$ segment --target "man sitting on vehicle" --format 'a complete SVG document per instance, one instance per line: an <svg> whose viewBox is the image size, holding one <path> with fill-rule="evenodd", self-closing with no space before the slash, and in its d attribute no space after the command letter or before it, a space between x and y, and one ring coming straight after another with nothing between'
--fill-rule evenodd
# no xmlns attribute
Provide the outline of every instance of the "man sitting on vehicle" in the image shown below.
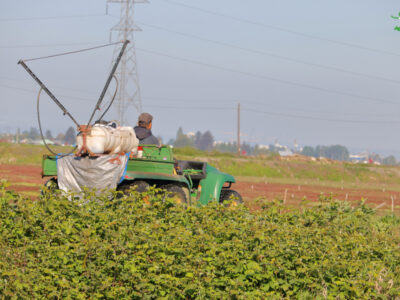
<svg viewBox="0 0 400 300"><path fill-rule="evenodd" d="M151 131L153 118L151 114L147 113L143 113L139 115L138 121L138 125L134 128L136 135L139 140L139 144L150 145L158 145L159 143L158 139L153 135Z"/></svg>

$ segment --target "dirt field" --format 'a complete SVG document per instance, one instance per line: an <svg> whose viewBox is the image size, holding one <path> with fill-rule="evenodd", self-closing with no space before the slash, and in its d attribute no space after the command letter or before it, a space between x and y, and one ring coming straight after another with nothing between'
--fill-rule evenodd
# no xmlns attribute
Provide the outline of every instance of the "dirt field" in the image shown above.
<svg viewBox="0 0 400 300"><path fill-rule="evenodd" d="M28 196L32 198L36 198L40 190L40 186L47 180L41 178L41 167L28 165L24 166L18 165L14 165L0 164L0 179L6 179L10 184L8 189L16 191L24 195Z"/></svg>
<svg viewBox="0 0 400 300"><path fill-rule="evenodd" d="M254 199L261 198L271 200L275 199L284 200L287 205L298 206L301 200L305 197L312 202L316 202L321 194L329 195L332 194L336 199L346 200L357 203L364 198L371 207L375 207L380 206L380 211L391 210L393 196L395 207L395 211L400 213L400 192L382 189L361 189L337 188L314 185L301 185L270 183L256 183L248 182L244 179L233 186L243 197L246 203L250 207L256 207ZM32 198L36 198L40 190L40 186L47 180L40 177L41 167L28 165L24 166L16 165L0 164L0 178L9 180L10 184L9 189L19 192Z"/></svg>
<svg viewBox="0 0 400 300"><path fill-rule="evenodd" d="M261 198L271 200L275 199L280 200L284 200L285 204L293 206L299 206L301 201L305 198L311 202L317 202L321 194L328 195L333 195L334 199L347 200L355 203L359 203L361 199L365 200L369 207L375 208L378 207L380 211L392 210L392 196L394 201L394 208L396 213L400 213L400 192L380 189L381 190L371 189L360 189L336 188L323 186L309 185L298 185L271 183L253 183L241 181L236 183L233 188L237 190L243 196L244 200L249 207L256 207L254 199Z"/></svg>

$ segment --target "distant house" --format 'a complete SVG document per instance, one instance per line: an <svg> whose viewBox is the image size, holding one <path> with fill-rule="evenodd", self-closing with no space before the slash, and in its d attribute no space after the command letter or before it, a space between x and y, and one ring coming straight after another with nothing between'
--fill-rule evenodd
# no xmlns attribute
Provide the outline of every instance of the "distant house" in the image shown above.
<svg viewBox="0 0 400 300"><path fill-rule="evenodd" d="M189 132L185 135L189 138L194 138L196 134L193 132Z"/></svg>
<svg viewBox="0 0 400 300"><path fill-rule="evenodd" d="M369 158L369 154L365 152L358 154L353 154L349 155L349 160L354 163L368 163Z"/></svg>
<svg viewBox="0 0 400 300"><path fill-rule="evenodd" d="M218 145L221 145L226 143L222 141L214 141L213 144L214 147Z"/></svg>
<svg viewBox="0 0 400 300"><path fill-rule="evenodd" d="M287 149L288 150L278 151L278 152L281 157L285 157L292 156L294 155L292 151Z"/></svg>
<svg viewBox="0 0 400 300"><path fill-rule="evenodd" d="M258 145L258 147L259 149L268 150L270 149L270 146L268 145Z"/></svg>
<svg viewBox="0 0 400 300"><path fill-rule="evenodd" d="M45 139L46 144L50 145L54 145L55 143L52 141L48 139ZM39 144L44 145L43 139L42 142L41 140Z"/></svg>

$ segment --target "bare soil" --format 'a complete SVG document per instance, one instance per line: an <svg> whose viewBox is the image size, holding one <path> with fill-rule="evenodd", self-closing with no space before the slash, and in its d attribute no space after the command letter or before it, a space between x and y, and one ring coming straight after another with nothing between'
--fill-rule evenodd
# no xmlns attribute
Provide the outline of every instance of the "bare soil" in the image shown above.
<svg viewBox="0 0 400 300"><path fill-rule="evenodd" d="M321 195L332 195L334 199L345 200L356 203L359 203L363 198L367 205L374 208L379 206L380 210L387 210L392 208L392 196L394 200L394 207L396 212L400 212L400 192L383 189L376 189L338 188L313 185L298 185L290 184L268 183L254 183L241 181L234 184L232 188L238 191L243 197L246 204L251 207L256 207L255 199L259 198L269 200L282 200L288 205L299 206L302 200L305 199L311 202L318 202Z"/></svg>
<svg viewBox="0 0 400 300"><path fill-rule="evenodd" d="M20 165L0 164L0 179L6 179L10 184L8 189L27 194L31 194L33 192L37 192L39 195L40 187L47 180L46 178L42 179L41 174L41 166L24 165Z"/></svg>
<svg viewBox="0 0 400 300"><path fill-rule="evenodd" d="M373 207L380 206L380 210L391 210L392 204L392 198L394 199L395 211L400 213L400 192L391 190L381 189L339 188L316 185L300 185L272 183L262 183L248 182L243 180L234 184L232 188L238 191L243 197L246 203L249 207L256 208L257 206L255 199L260 198L268 200L284 200L287 205L299 206L304 197L311 202L317 202L321 194L328 195L333 195L335 199L346 200L357 203L362 199L366 199L366 203ZM0 178L8 180L11 184L9 189L32 196L33 192L39 194L40 187L45 183L47 179L41 177L41 167L32 165L22 165L0 164Z"/></svg>

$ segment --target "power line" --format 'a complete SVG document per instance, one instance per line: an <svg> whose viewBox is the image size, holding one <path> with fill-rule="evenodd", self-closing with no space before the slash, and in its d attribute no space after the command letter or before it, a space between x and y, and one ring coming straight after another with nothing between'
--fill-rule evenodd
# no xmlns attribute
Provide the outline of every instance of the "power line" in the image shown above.
<svg viewBox="0 0 400 300"><path fill-rule="evenodd" d="M272 25L269 25L262 23L221 13L206 9L182 3L177 1L171 0L164 0L164 1L174 5L184 7L193 10L199 11L207 14L225 18L233 20L240 22L249 24L277 31L285 32L291 34L300 36L311 39L317 40L348 47L364 50L381 54L389 55L399 57L400 54L378 49L350 43L316 36L310 34L297 31Z"/></svg>
<svg viewBox="0 0 400 300"><path fill-rule="evenodd" d="M267 111L261 111L257 109L246 108L242 108L242 110L252 113L263 114L274 116L290 118L297 119L302 119L306 120L334 122L346 123L369 124L400 124L400 121L388 120L380 120L376 121L366 120L353 120L339 119L320 117L299 115ZM149 107L164 109L169 109L196 110L200 110L213 111L217 110L230 111L235 111L235 108L231 107L214 107L206 106L208 107L196 106L175 106L155 105L147 104L144 106ZM37 91L29 89L15 87L3 84L0 84L0 87L3 87L22 91L32 93L37 93ZM91 99L64 95L58 95L62 97L78 100L81 101L86 101L95 102L95 99Z"/></svg>
<svg viewBox="0 0 400 300"><path fill-rule="evenodd" d="M189 106L171 106L155 105L147 104L144 106L149 107L159 108L168 109L182 109L205 110L209 110L207 111L214 110L234 110L233 108L227 107L203 107L195 106L197 107Z"/></svg>
<svg viewBox="0 0 400 300"><path fill-rule="evenodd" d="M339 114L344 116L355 117L369 117L367 118L376 117L386 118L391 117L396 117L399 115L389 114L360 114L343 112L337 113L339 112L330 111L310 110L298 109L291 107L280 106L258 101L241 100L241 104L250 104L262 106L286 111L290 111L306 113L313 113L325 115ZM155 100L161 100L163 101L168 100L168 102L188 102L188 98L184 99L183 98L165 97L143 97L144 99ZM204 103L232 103L232 100L222 99L214 98L216 99L211 100L207 98L208 100L192 98L189 100ZM229 106L227 109L231 109Z"/></svg>
<svg viewBox="0 0 400 300"><path fill-rule="evenodd" d="M331 122L350 123L371 124L400 124L400 121L385 120L381 121L359 120L334 119L330 118L322 118L310 116L305 116L297 115L282 113L273 112L256 110L252 109L243 109L241 110L253 113L263 114L275 116L291 118L309 120L324 121Z"/></svg>
<svg viewBox="0 0 400 300"><path fill-rule="evenodd" d="M24 62L34 61L37 60L41 60L51 58L68 55L73 54L90 51L93 50L102 48L118 44L123 43L120 41L117 42L105 44L100 45L88 48L71 51L46 56L42 57L33 58L27 59L23 59Z"/></svg>
<svg viewBox="0 0 400 300"><path fill-rule="evenodd" d="M5 84L1 84L0 82L0 86L5 88L17 90L23 91L31 93L37 93L37 91L29 89L24 88L20 88L12 86L7 85Z"/></svg>
<svg viewBox="0 0 400 300"><path fill-rule="evenodd" d="M259 101L255 101L241 100L241 104L250 104L262 106L281 110L288 111L300 112L305 113L314 113L326 115L338 114L352 117L356 116L357 117L379 117L383 118L392 117L396 117L399 115L389 114L361 114L342 112L339 113L334 111L307 110L290 107L275 105ZM204 103L227 103L232 104L232 99L213 98L215 99L205 98L208 100L191 98L167 97L146 97L145 95L144 99L153 100L158 100L172 102L183 102L187 103L189 101L194 101ZM230 109L229 107L226 109Z"/></svg>
<svg viewBox="0 0 400 300"><path fill-rule="evenodd" d="M186 103L189 101L194 101L202 103L232 103L232 99L212 98L188 98L172 97L146 96L141 97L147 100L156 100L182 103L182 102ZM327 111L315 111L309 110L295 109L291 107L287 107L274 105L260 101L254 101L242 100L241 102L245 104L251 104L265 106L272 108L287 110L309 113L330 114L337 114L337 112ZM82 89L69 88L51 84L52 87L68 91L75 92L82 92L90 94L96 94L96 92ZM380 115L372 114L374 115L357 114L341 112L340 114L345 115L351 116L374 117L393 117L393 115ZM25 83L27 82L12 78L1 76L0 75L0 79L3 79L21 83ZM8 86L6 87L14 89L18 89L20 88ZM33 90L27 90L30 92L38 92Z"/></svg>
<svg viewBox="0 0 400 300"><path fill-rule="evenodd" d="M55 16L35 17L12 18L0 18L0 22L4 22L23 21L33 21L48 20L57 19L55 20L64 19L82 18L95 17L104 17L108 15L104 14L93 14L77 15L73 15Z"/></svg>
<svg viewBox="0 0 400 300"><path fill-rule="evenodd" d="M240 110L246 111L252 113L265 114L275 116L290 118L317 121L337 122L344 123L369 124L400 124L400 121L388 120L370 121L372 120L351 120L343 119L323 118L311 116L297 115L277 112L263 111L252 109L243 108ZM201 109L202 110L206 110L210 111L215 110L235 111L237 108L229 107L203 107L181 106L173 106L151 105L145 105L148 107L160 108L165 109L178 109L197 110Z"/></svg>
<svg viewBox="0 0 400 300"><path fill-rule="evenodd" d="M398 117L398 115L391 115L387 114L383 115L371 114L360 114L341 112L328 111L312 110L297 109L290 107L279 106L255 101L242 101L242 103L247 104L251 104L263 106L270 106L268 107L287 111L292 111L306 113L313 113L329 115L335 114L336 115L340 114L341 115L353 117L355 116L358 117L379 117L383 118L392 117Z"/></svg>
<svg viewBox="0 0 400 300"><path fill-rule="evenodd" d="M283 79L273 77L265 75L252 73L245 71L238 70L216 65L179 57L147 49L141 48L137 48L137 50L147 53L160 56L165 57L184 62L198 65L210 68L243 75L255 78L264 79L284 84L289 85L305 88L338 95L355 98L363 100L367 100L375 102L399 105L400 103L394 101L381 98L372 97L359 95L341 91L329 89L317 86L301 83Z"/></svg>
<svg viewBox="0 0 400 300"><path fill-rule="evenodd" d="M89 45L94 45L105 44L108 42L100 41L98 42L85 42L69 43L49 44L38 44L18 45L10 45L8 46L4 45L0 45L0 48L3 49L8 49L27 48L32 48L51 47L59 47L70 46Z"/></svg>
<svg viewBox="0 0 400 300"><path fill-rule="evenodd" d="M153 105L149 104L145 106L152 107L162 108L175 109L204 109L208 110L212 109L221 110L228 110L232 108L226 107L201 107L177 106L173 106ZM5 84L0 83L0 87L27 92L30 93L37 93L37 90L17 87L12 86ZM82 101L87 101L94 102L95 100L96 99L85 98L59 94L58 96L72 99Z"/></svg>
<svg viewBox="0 0 400 300"><path fill-rule="evenodd" d="M51 84L52 88L55 88L64 90L74 92L81 92L89 94L97 94L100 92L88 91L90 90L72 88L68 87L69 88L56 85ZM19 80L14 78L4 77L6 76L0 76L0 79L2 79L26 84L26 81Z"/></svg>
<svg viewBox="0 0 400 300"><path fill-rule="evenodd" d="M213 99L207 98L207 100L202 99L171 97L164 97L144 96L143 99L152 100L158 100L172 102L183 102L194 101L204 103L232 103L232 100L219 98L215 98ZM259 101L252 101L244 100L240 103L258 105L282 110L306 113L312 113L323 114L327 115L338 114L338 112L328 111L312 110L296 109L292 107L287 107L275 105ZM339 114L352 117L379 117L383 118L392 117L396 117L396 115L384 114L386 115L368 114L359 114L343 112ZM28 89L6 85L0 83L0 86L11 89L19 90L24 91L31 93L37 93L37 90ZM162 106L155 104L148 104L145 106L152 107L168 108L179 109L186 108L190 109L194 107L180 106ZM66 90L66 91L79 92L83 92L95 94L95 92L86 90L68 88L59 86L53 85L53 87ZM76 100L83 101L88 101L93 102L94 100L89 98L69 96L67 95L60 95L60 96ZM23 82L18 80L0 76L0 78L18 82ZM219 108L220 110L227 109L232 109L229 107Z"/></svg>
<svg viewBox="0 0 400 300"><path fill-rule="evenodd" d="M219 45L226 47L264 56L272 57L291 62L309 66L343 73L366 78L373 79L400 84L399 80L368 74L342 69L337 67L324 65L305 61L277 54L250 48L244 47L239 46L228 43L210 39L201 37L196 35L186 33L177 31L154 25L148 24L149 23L138 22L138 24L143 25L148 27L166 32L171 33L198 40Z"/></svg>
<svg viewBox="0 0 400 300"><path fill-rule="evenodd" d="M0 83L0 87L2 87L10 89L22 91L30 93L34 93L37 94L38 90L29 89L17 87L12 86L5 84ZM66 98L71 99L82 101L87 101L94 102L97 100L93 99L80 97L65 95L59 94L58 96Z"/></svg>
<svg viewBox="0 0 400 300"><path fill-rule="evenodd" d="M250 48L242 47L227 43L219 41L209 39L194 35L172 30L162 27L141 22L138 24L144 25L148 27L183 36L203 41L220 45L227 47L265 56L268 56L292 62L328 70L335 71L352 75L362 77L400 84L399 80L363 73L353 71L339 68L337 67L318 64L297 59L268 52ZM47 47L61 47L65 46L88 45L97 45L105 42L97 42L68 43L52 44L41 44L19 45L12 45L10 46L0 45L0 49L32 48Z"/></svg>

